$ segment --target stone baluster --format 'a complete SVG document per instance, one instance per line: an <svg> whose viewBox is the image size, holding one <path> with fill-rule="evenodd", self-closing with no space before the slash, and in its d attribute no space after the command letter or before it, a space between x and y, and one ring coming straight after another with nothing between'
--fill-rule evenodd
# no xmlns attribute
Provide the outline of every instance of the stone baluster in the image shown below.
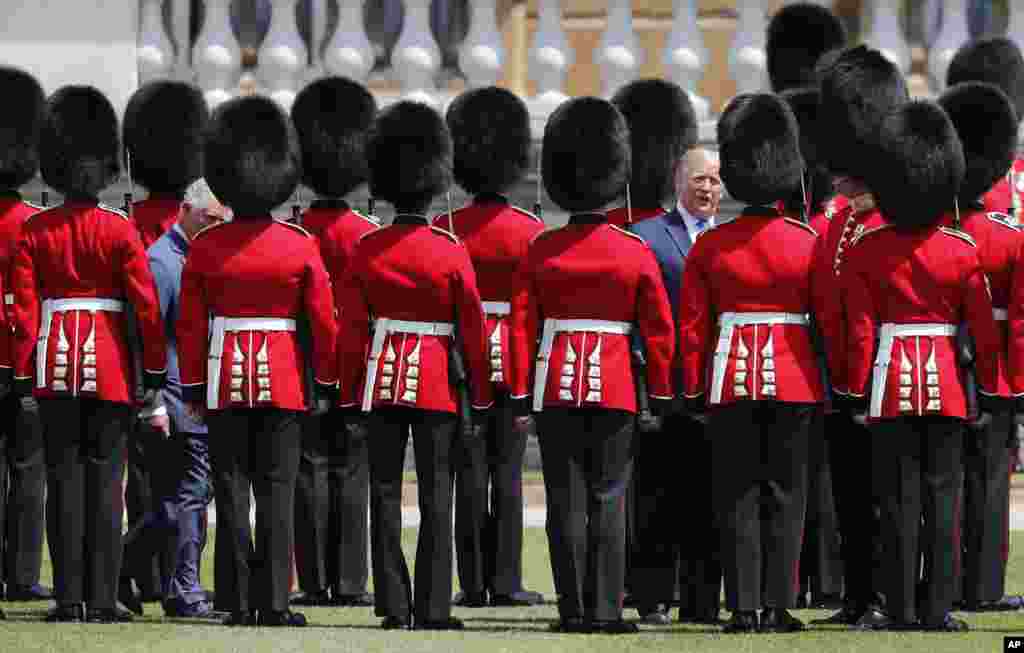
<svg viewBox="0 0 1024 653"><path fill-rule="evenodd" d="M173 76L179 80L189 82L193 81L193 73L191 67L191 54L190 31L191 7L190 0L171 0L171 32L175 43L176 53Z"/></svg>
<svg viewBox="0 0 1024 653"><path fill-rule="evenodd" d="M561 0L538 0L538 23L533 45L529 54L530 75L536 85L536 94L531 103L531 113L534 120L534 127L537 134L541 132L548 116L568 97L564 91L566 74L569 67L574 61L574 54L569 44L562 27L563 8Z"/></svg>
<svg viewBox="0 0 1024 653"><path fill-rule="evenodd" d="M766 15L763 0L738 0L737 5L738 18L736 33L729 54L729 66L737 86L737 94L758 92L767 88L767 70L765 45Z"/></svg>
<svg viewBox="0 0 1024 653"><path fill-rule="evenodd" d="M1009 22L1007 32L1007 37L1014 41L1020 48L1024 49L1024 5L1018 3L1008 2Z"/></svg>
<svg viewBox="0 0 1024 653"><path fill-rule="evenodd" d="M432 106L438 106L435 78L441 63L439 48L435 42L430 26L430 0L404 0L405 13L402 31L392 53L392 66L396 77L399 81L404 99L422 102Z"/></svg>
<svg viewBox="0 0 1024 653"><path fill-rule="evenodd" d="M205 6L206 13L203 27L194 46L192 59L198 85L203 90L208 104L212 108L236 95L240 73L241 63L240 47L232 29L229 11L230 0L207 0Z"/></svg>
<svg viewBox="0 0 1024 653"><path fill-rule="evenodd" d="M667 76L685 90L689 95L699 121L708 120L710 115L710 102L696 93L697 85L703 73L703 69L708 59L707 50L703 44L702 36L697 24L696 0L676 0L674 4L674 15L672 28L668 36L663 58Z"/></svg>
<svg viewBox="0 0 1024 653"><path fill-rule="evenodd" d="M949 66L957 50L969 40L966 10L966 0L945 0L941 29L930 50L928 65L932 81L932 88L937 92L941 92L945 87L946 74Z"/></svg>
<svg viewBox="0 0 1024 653"><path fill-rule="evenodd" d="M309 54L309 67L306 73L306 81L310 82L322 77L325 73L324 59L323 55L326 44L327 14L327 5L330 0L310 0L310 31Z"/></svg>
<svg viewBox="0 0 1024 653"><path fill-rule="evenodd" d="M604 96L611 96L621 87L637 77L645 55L638 46L632 20L632 4L630 0L610 0L607 16L607 27L595 56L596 63L601 67Z"/></svg>
<svg viewBox="0 0 1024 653"><path fill-rule="evenodd" d="M890 0L875 0L872 4L872 19L866 42L870 46L879 50L902 71L905 75L909 73L911 62L910 51L900 22L898 5Z"/></svg>
<svg viewBox="0 0 1024 653"><path fill-rule="evenodd" d="M174 60L172 44L165 29L162 10L163 0L140 0L140 22L137 53L137 62L139 83L143 84L151 80L169 77L172 72Z"/></svg>
<svg viewBox="0 0 1024 653"><path fill-rule="evenodd" d="M365 82L374 64L374 53L371 41L365 32L362 0L338 0L338 24L324 54L324 66L330 74L342 76L361 82Z"/></svg>
<svg viewBox="0 0 1024 653"><path fill-rule="evenodd" d="M272 12L269 30L259 50L259 76L270 97L287 111L291 107L307 69L307 49L298 30L295 14L297 0L272 0Z"/></svg>
<svg viewBox="0 0 1024 653"><path fill-rule="evenodd" d="M494 85L501 76L505 59L501 33L498 29L496 21L496 0L474 0L471 4L471 22L468 34L459 51L459 65L467 80L468 86L474 87Z"/></svg>

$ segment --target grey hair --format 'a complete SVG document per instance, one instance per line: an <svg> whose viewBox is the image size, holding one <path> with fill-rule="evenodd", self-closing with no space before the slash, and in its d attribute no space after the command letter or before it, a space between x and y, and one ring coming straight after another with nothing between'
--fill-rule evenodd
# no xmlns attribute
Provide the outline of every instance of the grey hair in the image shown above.
<svg viewBox="0 0 1024 653"><path fill-rule="evenodd" d="M697 146L687 151L680 159L678 163L682 173L687 176L689 175L690 156L699 153L708 161L715 163L720 163L720 156L717 150L712 149L701 146Z"/></svg>
<svg viewBox="0 0 1024 653"><path fill-rule="evenodd" d="M183 202L194 210L205 209L215 203L220 204L219 199L215 196L204 178L200 178L190 184L185 193Z"/></svg>

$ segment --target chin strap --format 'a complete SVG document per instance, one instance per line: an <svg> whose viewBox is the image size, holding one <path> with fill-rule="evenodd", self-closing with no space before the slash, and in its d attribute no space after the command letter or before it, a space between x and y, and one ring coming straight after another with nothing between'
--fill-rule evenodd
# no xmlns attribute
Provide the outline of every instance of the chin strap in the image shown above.
<svg viewBox="0 0 1024 653"><path fill-rule="evenodd" d="M625 192L626 205L627 219L627 225L633 223L632 215L632 211L631 194L630 185L627 181Z"/></svg>
<svg viewBox="0 0 1024 653"><path fill-rule="evenodd" d="M132 208L134 199L134 190L133 179L131 169L131 158L130 151L126 146L124 151L125 163L125 170L129 187L129 191L123 195L123 200L124 204L123 209L126 215L130 217L132 216Z"/></svg>
<svg viewBox="0 0 1024 653"><path fill-rule="evenodd" d="M961 219L958 198L954 196L954 228L961 229Z"/></svg>
<svg viewBox="0 0 1024 653"><path fill-rule="evenodd" d="M542 152L539 151L537 157L536 199L534 206L534 213L538 218L542 218L542 172L541 168L542 164Z"/></svg>

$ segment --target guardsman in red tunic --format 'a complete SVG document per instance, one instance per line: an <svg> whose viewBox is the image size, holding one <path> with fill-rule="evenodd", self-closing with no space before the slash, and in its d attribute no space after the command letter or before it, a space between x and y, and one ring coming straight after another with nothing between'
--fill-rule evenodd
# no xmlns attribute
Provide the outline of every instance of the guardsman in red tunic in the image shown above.
<svg viewBox="0 0 1024 653"><path fill-rule="evenodd" d="M986 210L981 198L1004 174L1014 157L1017 143L1018 121L1011 101L998 87L984 82L963 82L949 88L939 101L950 117L964 148L967 170L959 195L959 213L948 213L944 224L962 230L973 238L978 247L978 254L990 284L995 318L1000 328L1002 351L1008 351L1008 308L1021 238L1009 215ZM1016 443L1016 427L1013 417L1013 393L1009 378L1001 376L995 393L1003 400L991 414L991 422L970 424L966 430L963 455L964 468L962 597L966 608L973 611L1007 610L1020 608L1020 597L1004 596L1006 564L1003 552L1008 548L1010 447Z"/></svg>
<svg viewBox="0 0 1024 653"><path fill-rule="evenodd" d="M530 245L512 303L510 387L517 415L536 411L547 496L548 534L560 619L552 628L561 632L636 633L637 625L622 621L622 597L625 568L625 494L631 472L631 453L637 406L637 392L632 363L632 333L637 330L647 355L646 383L653 414L666 415L673 400L671 365L674 349L672 313L655 256L641 238L609 224L603 209L623 197L631 169L628 125L618 110L605 100L585 96L566 102L550 117L543 136L542 175L549 197L561 208L572 213L567 226L538 235Z"/></svg>
<svg viewBox="0 0 1024 653"><path fill-rule="evenodd" d="M633 470L627 501L627 560L626 587L644 622L661 626L671 622L667 611L678 589L681 621L715 621L721 589L720 568L706 473L709 457L703 425L678 411L661 419L654 417L640 398ZM611 101L627 121L632 152L630 181L627 193L628 205L608 212L609 223L630 230L645 239L657 259L665 286L679 282L671 272L682 269L683 253L675 231L666 218L649 219L665 213L666 200L674 196L674 175L697 140L697 119L689 97L678 85L655 78L634 81L618 90ZM640 338L632 337L635 373L642 375L646 357ZM684 534L675 526L681 497L692 507L688 512L689 533Z"/></svg>
<svg viewBox="0 0 1024 653"><path fill-rule="evenodd" d="M496 403L482 438L464 438L460 445L461 459L456 470L457 488L455 532L459 579L462 590L455 605L483 607L489 601L496 606L536 605L544 600L540 594L524 590L522 582L523 497L521 476L528 429L516 428L508 399L509 325L510 302L515 286L517 269L532 238L545 229L541 219L509 203L505 194L522 179L529 167L531 142L530 119L526 106L515 94L497 87L485 87L463 93L448 108L446 119L453 141L453 168L455 181L474 198L472 203L452 213L436 216L434 226L452 230L467 248L474 267L487 321L490 371L486 381L493 384Z"/></svg>
<svg viewBox="0 0 1024 653"><path fill-rule="evenodd" d="M120 167L117 117L109 101L93 87L65 86L50 97L39 144L43 181L65 196L64 205L37 214L25 223L11 273L14 332L13 361L16 392L37 397L44 424L48 479L49 539L54 560L57 607L47 618L54 621L123 621L132 617L116 607L116 591L122 552L120 491L123 475L124 438L133 418L136 376L126 328L126 312L133 309L142 338L143 384L152 396L166 378L166 342L155 288L141 240L127 216L98 204L98 193L116 179Z"/></svg>
<svg viewBox="0 0 1024 653"><path fill-rule="evenodd" d="M729 194L748 205L736 220L717 227L698 239L687 259L682 285L679 326L685 400L696 415L710 408L714 499L719 517L727 604L734 614L725 627L725 632L789 632L803 629L803 624L788 612L796 600L795 574L799 559L806 494L808 439L813 416L825 399L822 375L813 342L812 317L819 313L825 280L811 273L818 236L807 224L779 212L772 204L797 192L803 171L796 120L788 106L778 96L761 94L737 96L726 109L717 126L724 182ZM762 504L766 515L758 517Z"/></svg>
<svg viewBox="0 0 1024 653"><path fill-rule="evenodd" d="M293 603L304 605L372 605L372 597L367 596L369 471L367 432L356 425L345 425L336 409L324 415L308 414L303 421L302 453L296 489L295 528L295 554L299 585L304 595ZM377 109L372 95L359 83L340 77L329 77L313 82L299 93L291 112L303 155L303 180L318 196L300 218L300 224L316 238L334 289L338 289L360 237L379 228L375 221L353 210L344 198L369 179L364 145Z"/></svg>
<svg viewBox="0 0 1024 653"><path fill-rule="evenodd" d="M52 598L52 593L39 585L43 538L45 482L44 443L37 402L30 397L21 399L11 392L12 374L11 340L13 295L10 290L10 270L24 223L41 209L22 200L17 189L29 182L38 170L38 140L44 114L45 97L39 84L30 74L14 68L0 67L0 91L6 97L15 98L0 120L3 136L0 140L0 151L5 153L0 168L0 279L3 285L4 308L0 312L0 455L0 551L3 555L0 571L0 584L6 582L7 600L46 600Z"/></svg>
<svg viewBox="0 0 1024 653"><path fill-rule="evenodd" d="M974 81L991 83L1000 88L1011 100L1019 121L1024 119L1024 56L1015 42L1003 36L974 40L960 48L952 60L948 69L946 83L950 87L963 82ZM990 189L981 196L986 210L1005 214L1010 216L1014 224L1020 224L1024 217L1024 159L1016 157Z"/></svg>
<svg viewBox="0 0 1024 653"><path fill-rule="evenodd" d="M358 423L365 418L370 435L372 552L376 610L384 629L461 630L463 622L451 617L452 567L452 456L460 416L482 426L494 397L485 319L472 262L466 248L451 232L431 226L425 213L433 200L448 189L451 177L452 141L443 119L427 105L400 101L379 115L366 149L373 196L393 204L397 215L391 225L362 236L336 294L339 318L340 404L347 420ZM401 497L403 461L411 429L415 454L421 513L414 586L410 581L401 546ZM460 346L471 386L471 398L456 392L456 371L450 368L451 349ZM472 406L459 406L462 398Z"/></svg>
<svg viewBox="0 0 1024 653"><path fill-rule="evenodd" d="M819 63L820 86L819 127L829 145L818 150L833 178L834 187L847 202L831 219L826 232L819 234L821 241L816 260L815 276L829 280L829 291L825 293L825 307L818 325L824 340L829 375L832 411L825 417L835 502L839 525L844 572L844 606L836 613L815 623L846 625L868 624L885 618L879 610L881 598L872 584L876 566L874 551L878 528L870 482L865 482L865 470L871 470L871 437L862 425L855 423L845 405L846 322L843 314L841 275L852 240L861 232L883 222L866 179L876 162L874 133L883 116L909 99L904 75L879 52L862 46L845 50L836 57L824 56Z"/></svg>
<svg viewBox="0 0 1024 653"><path fill-rule="evenodd" d="M846 379L852 403L868 422L873 438L873 482L881 507L886 619L872 624L875 629L965 631L968 625L952 616L959 551L958 506L962 475L963 428L973 387L964 384L957 338L960 325L965 323L974 341L979 400L982 412L997 412L1001 402L996 394L1006 357L993 313L989 284L975 242L967 233L941 225L942 215L952 209L964 177L965 161L960 140L944 109L931 102L913 101L887 116L880 131L879 157L869 179L887 224L864 232L856 239L843 265L844 304L848 323L848 361ZM925 552L924 583L919 584L920 554Z"/></svg>
<svg viewBox="0 0 1024 653"><path fill-rule="evenodd" d="M230 529L230 569L217 577L231 579L228 587L218 587L218 602L232 612L225 625L252 624L251 612L258 612L258 624L270 626L304 626L304 616L288 611L295 481L300 457L301 419L313 393L322 405L333 394L336 381L334 347L336 332L330 282L315 240L303 228L271 218L271 210L289 199L301 175L298 143L287 117L268 99L249 96L221 105L212 117L204 150L205 177L215 195L234 212L234 219L199 232L194 239L183 270L177 336L183 397L193 415L206 412L220 528ZM312 352L304 353L295 329L300 316L309 321ZM256 498L255 559L249 547L250 485ZM311 358L315 376L310 388L305 382L304 367Z"/></svg>
<svg viewBox="0 0 1024 653"><path fill-rule="evenodd" d="M193 85L178 81L160 80L145 84L132 95L126 107L122 134L127 157L126 164L133 179L148 191L149 197L132 205L129 216L136 226L147 249L177 221L186 187L201 175L201 136L210 115L201 92ZM178 470L165 464L169 451L170 420L164 406L158 406L153 414L141 413L128 444L128 474L125 494L129 528L134 536L127 539L119 597L123 604L141 613L142 608L129 580L134 578L143 599L162 600L162 579L170 578L172 561L159 540L164 538L145 536L154 520L142 521L157 509L159 500L175 487Z"/></svg>

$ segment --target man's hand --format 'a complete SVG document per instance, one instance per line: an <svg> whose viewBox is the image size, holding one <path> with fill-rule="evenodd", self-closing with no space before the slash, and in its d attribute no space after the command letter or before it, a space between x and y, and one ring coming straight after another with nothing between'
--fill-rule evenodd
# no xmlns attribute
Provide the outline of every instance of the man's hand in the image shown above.
<svg viewBox="0 0 1024 653"><path fill-rule="evenodd" d="M148 422L150 426L155 431L161 433L165 439L170 437L170 422L169 417L166 413L162 415L154 415L148 418Z"/></svg>
<svg viewBox="0 0 1024 653"><path fill-rule="evenodd" d="M206 410L205 404L198 402L186 402L184 405L185 414L192 420L200 424L205 422Z"/></svg>

